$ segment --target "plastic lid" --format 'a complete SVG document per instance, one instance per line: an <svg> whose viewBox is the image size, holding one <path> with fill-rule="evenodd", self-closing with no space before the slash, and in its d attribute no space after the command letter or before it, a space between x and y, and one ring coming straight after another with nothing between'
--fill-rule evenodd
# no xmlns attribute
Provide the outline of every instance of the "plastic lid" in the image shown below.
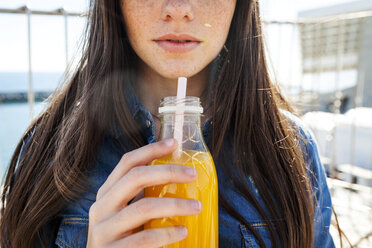
<svg viewBox="0 0 372 248"><path fill-rule="evenodd" d="M174 112L175 114L176 110L178 110L182 112L193 113L199 113L199 114L203 113L203 107L197 106L190 106L184 105L182 106L167 106L159 107L159 113L170 113Z"/></svg>

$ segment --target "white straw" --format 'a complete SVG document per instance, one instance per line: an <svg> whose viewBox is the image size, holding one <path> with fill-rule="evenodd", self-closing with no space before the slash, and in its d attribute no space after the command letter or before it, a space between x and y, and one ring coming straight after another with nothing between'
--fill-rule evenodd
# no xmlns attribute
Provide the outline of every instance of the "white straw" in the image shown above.
<svg viewBox="0 0 372 248"><path fill-rule="evenodd" d="M176 107L175 128L174 137L177 141L178 143L177 156L181 155L180 154L180 151L182 151L183 129L184 117L183 107L185 104L183 100L186 96L187 80L187 78L183 77L179 77L178 80L177 96L176 98L177 102Z"/></svg>
<svg viewBox="0 0 372 248"><path fill-rule="evenodd" d="M179 77L178 80L177 96L177 100L181 99L186 97L187 81L187 78L183 77Z"/></svg>

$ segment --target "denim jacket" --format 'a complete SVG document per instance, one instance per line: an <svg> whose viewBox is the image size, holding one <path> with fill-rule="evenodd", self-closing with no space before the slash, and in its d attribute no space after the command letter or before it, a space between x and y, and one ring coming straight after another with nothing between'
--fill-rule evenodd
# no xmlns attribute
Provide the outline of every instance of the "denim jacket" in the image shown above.
<svg viewBox="0 0 372 248"><path fill-rule="evenodd" d="M106 135L103 141L99 152L89 176L94 182L90 187L91 192L85 194L80 198L71 203L60 212L61 222L56 240L52 242L59 247L67 248L76 247L86 247L89 220L88 216L89 210L96 198L96 193L100 187L106 180L123 155L123 151L118 147L118 141L127 142L124 134L118 129ZM308 169L316 176L312 180L314 190L312 195L316 200L316 209L314 221L314 242L313 247L334 247L333 240L329 232L329 228L331 220L332 210L331 196L327 184L325 171L323 166L320 161L317 146L312 134L303 124L300 120L288 112L283 111L283 114L298 127L298 129L308 142L305 142L305 153ZM258 213L254 208L234 187L226 178L221 167L222 162L217 159L215 163L218 177L219 191L229 202L254 228L260 235L265 243L266 247L272 247L269 232L264 222ZM248 247L252 248L259 247L259 243L245 225L231 215L219 204L219 247ZM155 127L153 119L150 113L141 103L134 93L131 87L127 93L127 100L132 116L142 128L149 144L155 142ZM210 143L211 119L208 119L202 126L203 136L210 150ZM251 180L247 180L250 187L255 194L258 200L263 206L263 202L254 186L254 184Z"/></svg>

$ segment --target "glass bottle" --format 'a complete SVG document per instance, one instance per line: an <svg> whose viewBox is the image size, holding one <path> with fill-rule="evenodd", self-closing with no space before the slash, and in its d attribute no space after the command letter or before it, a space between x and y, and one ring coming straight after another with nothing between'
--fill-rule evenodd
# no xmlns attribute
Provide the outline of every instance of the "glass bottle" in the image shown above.
<svg viewBox="0 0 372 248"><path fill-rule="evenodd" d="M161 119L160 140L175 137L176 121L179 112L176 111L180 103L183 109L182 142L178 141L178 147L176 151L169 155L153 161L148 165L154 166L161 164L177 164L194 167L198 171L198 176L196 180L190 183L185 184L177 183L172 183L150 187L145 189L145 197L168 197L190 199L196 199L202 202L203 207L201 213L197 215L155 219L145 224L145 229L181 225L185 226L188 230L188 236L184 240L164 247L169 248L201 248L208 247L213 248L218 247L218 187L216 169L211 155L206 145L201 131L200 116L203 111L199 98L188 96L178 101L175 97L166 97L161 100L159 111Z"/></svg>

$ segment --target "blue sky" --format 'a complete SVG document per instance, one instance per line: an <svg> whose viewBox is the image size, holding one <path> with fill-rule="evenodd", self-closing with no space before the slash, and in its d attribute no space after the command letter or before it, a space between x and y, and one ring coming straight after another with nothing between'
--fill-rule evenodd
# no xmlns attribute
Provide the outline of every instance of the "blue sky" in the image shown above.
<svg viewBox="0 0 372 248"><path fill-rule="evenodd" d="M64 71L65 65L64 21L62 17L40 16L32 16L31 20L32 36L32 67L33 71L42 72ZM27 20L25 15L20 15L0 14L0 72L16 72L28 70L27 43ZM294 0L261 0L263 17L269 20L296 20L297 12L302 10L320 7L349 1L351 0L302 0L298 1ZM75 12L83 12L88 4L88 0L0 0L0 8L16 8L21 6L28 5L31 9L46 10L52 10L57 9L63 6L67 10ZM69 18L68 24L69 28L69 57L76 53L76 44L79 39L82 30L84 26L84 18Z"/></svg>

